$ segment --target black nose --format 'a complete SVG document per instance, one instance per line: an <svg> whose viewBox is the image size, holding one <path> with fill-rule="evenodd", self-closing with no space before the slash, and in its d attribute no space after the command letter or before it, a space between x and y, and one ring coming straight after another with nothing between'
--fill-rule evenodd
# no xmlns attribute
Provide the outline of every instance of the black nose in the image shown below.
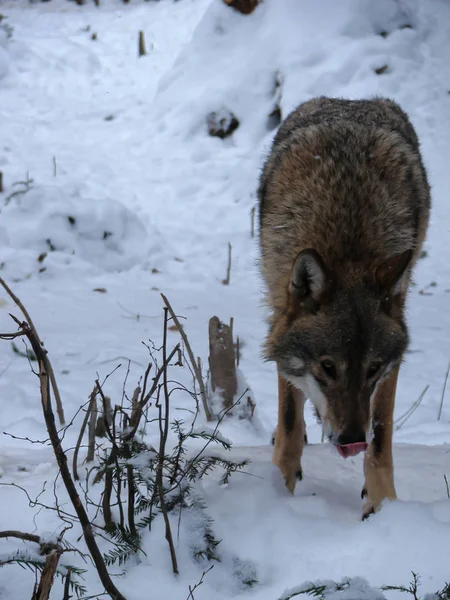
<svg viewBox="0 0 450 600"><path fill-rule="evenodd" d="M348 431L350 432L345 432L339 436L337 441L338 445L343 446L358 443L366 443L366 437L364 432L352 431Z"/></svg>

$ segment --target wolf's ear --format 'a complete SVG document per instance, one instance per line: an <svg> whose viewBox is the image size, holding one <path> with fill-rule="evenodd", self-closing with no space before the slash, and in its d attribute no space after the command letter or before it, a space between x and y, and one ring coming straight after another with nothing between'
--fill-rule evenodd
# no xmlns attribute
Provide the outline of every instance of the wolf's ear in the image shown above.
<svg viewBox="0 0 450 600"><path fill-rule="evenodd" d="M294 263L291 275L290 289L291 293L295 294L299 299L304 300L310 298L316 301L319 301L325 289L327 282L326 269L322 259L318 253L312 249L305 249L299 253Z"/></svg>
<svg viewBox="0 0 450 600"><path fill-rule="evenodd" d="M412 250L408 250L400 254L391 257L379 266L376 270L376 280L383 294L384 292L391 291L394 295L402 292L402 278L412 258Z"/></svg>

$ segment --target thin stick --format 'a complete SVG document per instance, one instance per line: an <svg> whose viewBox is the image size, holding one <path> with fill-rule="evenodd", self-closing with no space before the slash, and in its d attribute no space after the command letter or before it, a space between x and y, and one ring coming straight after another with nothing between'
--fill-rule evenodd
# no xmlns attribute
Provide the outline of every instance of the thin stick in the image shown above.
<svg viewBox="0 0 450 600"><path fill-rule="evenodd" d="M193 593L197 588L203 584L203 580L207 573L208 573L213 569L214 565L211 565L207 570L203 572L201 577L200 579L193 587L189 586L189 594L186 600L195 600Z"/></svg>
<svg viewBox="0 0 450 600"><path fill-rule="evenodd" d="M446 476L444 473L444 478L446 486L447 494L447 496L450 500L450 493L449 484Z"/></svg>
<svg viewBox="0 0 450 600"><path fill-rule="evenodd" d="M181 336L186 348L193 370L198 382L204 410L207 421L212 421L213 417L208 405L206 391L201 373L199 369L187 337L170 303L165 295L161 293L161 296Z"/></svg>
<svg viewBox="0 0 450 600"><path fill-rule="evenodd" d="M57 408L58 417L61 425L65 424L64 412L60 395L56 380L52 366L45 353L43 357L45 369L50 378L51 384L55 397ZM38 341L42 348L43 344L38 335L33 322L28 312L20 300L12 291L3 279L0 276L0 283L8 294L21 310L31 330Z"/></svg>
<svg viewBox="0 0 450 600"><path fill-rule="evenodd" d="M114 522L112 517L111 504L111 499L113 487L113 474L111 468L106 468L105 475L105 485L103 494L102 501L103 516L105 524L105 528L108 530L114 526ZM111 452L114 452L114 447Z"/></svg>
<svg viewBox="0 0 450 600"><path fill-rule="evenodd" d="M445 394L447 382L449 374L450 368L450 361L447 368L447 369L443 387L438 415L438 421L440 420L443 408Z"/></svg>
<svg viewBox="0 0 450 600"><path fill-rule="evenodd" d="M4 192L3 179L3 173L4 172L0 171L0 193L2 193Z"/></svg>
<svg viewBox="0 0 450 600"><path fill-rule="evenodd" d="M139 426L141 416L144 409L158 387L160 379L171 360L178 351L179 347L178 343L168 357L167 360L158 371L153 381L153 385L147 394L143 398L142 396L145 390L145 385L146 379L144 379L144 389L141 396L141 399L137 405L135 421L132 425L132 429L122 436L124 441L128 441L133 438Z"/></svg>
<svg viewBox="0 0 450 600"><path fill-rule="evenodd" d="M0 333L0 338L9 341L7 340L12 340L18 337L22 337L26 335L23 331L17 331L19 332L11 333Z"/></svg>
<svg viewBox="0 0 450 600"><path fill-rule="evenodd" d="M232 262L232 246L230 242L228 244L228 256L227 273L226 278L221 282L225 285L229 285L230 281Z"/></svg>
<svg viewBox="0 0 450 600"><path fill-rule="evenodd" d="M79 478L77 467L78 458L79 450L81 445L82 439L84 435L91 410L91 402L87 408L75 447L73 457L72 468L74 479L78 482Z"/></svg>
<svg viewBox="0 0 450 600"><path fill-rule="evenodd" d="M126 600L124 596L118 591L111 578L106 567L102 554L98 546L93 532L93 528L85 508L77 491L68 467L66 455L62 447L56 426L51 400L49 378L46 367L49 362L46 352L34 330L26 323L21 323L14 317L15 322L25 331L39 363L39 373L42 409L48 432L55 456L60 470L61 476L82 528L84 538L94 563L100 579L105 589L110 595L113 600Z"/></svg>
<svg viewBox="0 0 450 600"><path fill-rule="evenodd" d="M103 405L103 410L104 422L108 439L111 442L112 446L111 452L107 462L107 466L105 476L105 492L104 497L108 498L107 489L107 485L112 487L113 477L112 470L107 468L114 462L118 473L117 480L117 484L116 495L119 512L120 526L124 527L124 514L121 496L122 483L120 476L120 467L118 459L119 450L117 445L116 438L115 420L117 414L115 409L112 421L112 431L107 417L110 407L110 401L105 395L98 379L95 382L98 391L102 399ZM108 473L111 476L108 480Z"/></svg>
<svg viewBox="0 0 450 600"><path fill-rule="evenodd" d="M132 465L127 465L126 469L127 469L128 495L128 519L130 531L133 536L137 537L137 529L136 529L134 513L135 509L135 487L134 480L133 469Z"/></svg>
<svg viewBox="0 0 450 600"><path fill-rule="evenodd" d="M173 572L177 574L179 573L176 554L165 499L163 483L163 472L165 456L165 449L168 435L169 421L170 396L168 391L167 372L167 367L163 375L163 383L165 407L164 416L164 426L162 417L161 404L158 405L159 413L160 444L159 448L158 469L156 479L160 501L161 510L165 521L165 536L169 546L171 556ZM163 349L163 362L166 363L167 341L168 308L164 308L164 326Z"/></svg>
<svg viewBox="0 0 450 600"><path fill-rule="evenodd" d="M57 175L57 167L56 158L57 157L53 156L53 174L55 178Z"/></svg>
<svg viewBox="0 0 450 600"><path fill-rule="evenodd" d="M90 400L90 416L88 432L88 450L86 460L86 462L93 462L95 455L95 438L97 418L98 414L96 397L97 393L95 388L91 393Z"/></svg>
<svg viewBox="0 0 450 600"><path fill-rule="evenodd" d="M419 397L411 406L407 411L394 422L396 430L399 430L411 416L419 406L421 403L430 385L427 385L424 389Z"/></svg>

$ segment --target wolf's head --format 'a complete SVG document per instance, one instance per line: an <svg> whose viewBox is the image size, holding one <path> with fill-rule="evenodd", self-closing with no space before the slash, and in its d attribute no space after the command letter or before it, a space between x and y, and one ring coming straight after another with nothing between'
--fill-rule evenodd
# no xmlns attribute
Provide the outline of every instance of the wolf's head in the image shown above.
<svg viewBox="0 0 450 600"><path fill-rule="evenodd" d="M378 265L372 273L361 273L351 281L342 276L342 268L335 273L328 269L316 251L308 249L300 252L293 265L288 292L289 299L287 312L274 321L266 347L268 359L276 361L281 374L310 399L329 439L340 448L359 443L363 448L371 427L370 401L378 383L399 365L408 343L408 333L403 318L403 306L409 277L411 250L393 257Z"/></svg>

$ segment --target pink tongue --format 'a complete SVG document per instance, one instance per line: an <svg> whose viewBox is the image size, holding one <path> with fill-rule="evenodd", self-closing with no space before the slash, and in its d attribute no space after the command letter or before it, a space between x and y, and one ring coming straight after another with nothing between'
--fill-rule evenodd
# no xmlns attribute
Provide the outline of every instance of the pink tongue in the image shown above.
<svg viewBox="0 0 450 600"><path fill-rule="evenodd" d="M360 442L356 443L342 445L338 445L337 448L340 454L344 458L346 458L355 456L361 452L367 451L368 444L365 442Z"/></svg>

